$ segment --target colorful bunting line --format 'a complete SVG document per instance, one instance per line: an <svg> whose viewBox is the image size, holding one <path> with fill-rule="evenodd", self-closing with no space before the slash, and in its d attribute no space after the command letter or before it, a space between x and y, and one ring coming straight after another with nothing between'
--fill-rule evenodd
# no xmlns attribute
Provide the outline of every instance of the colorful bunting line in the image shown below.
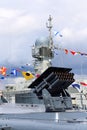
<svg viewBox="0 0 87 130"><path fill-rule="evenodd" d="M87 83L83 82L78 82L80 83L73 83L72 85L75 89L76 87L80 89L80 85L85 86L87 86Z"/></svg>
<svg viewBox="0 0 87 130"><path fill-rule="evenodd" d="M83 87L87 87L87 83L83 82L79 82L77 83L73 83L71 84L73 88L77 89L79 92L83 92L82 91L81 85Z"/></svg>
<svg viewBox="0 0 87 130"><path fill-rule="evenodd" d="M12 68L10 71L9 67L7 70L7 67L2 66L1 68L0 66L0 79L2 80L10 76L13 77L14 76L18 76L18 73L21 73L22 76L27 80L31 79L35 77L38 78L38 77L33 75L31 72L27 71L25 71L25 69L28 70L28 66L30 66L30 64L26 64L26 66L22 66L19 68ZM8 69L8 73L7 71ZM21 74L19 74L19 75L20 75Z"/></svg>
<svg viewBox="0 0 87 130"><path fill-rule="evenodd" d="M71 50L69 50L65 48L66 49L61 48L57 48L55 47L53 48L61 51L64 51L66 53L64 54L69 54L69 52L73 55L77 55L78 54L82 56L87 56L87 53L78 52Z"/></svg>
<svg viewBox="0 0 87 130"><path fill-rule="evenodd" d="M10 76L12 77L20 75L20 71L21 73L24 69L24 72L26 69L26 72L29 68L28 67L32 64L29 63L27 63L23 65L22 66L17 68L13 68L11 69L4 66L0 66L0 79L2 80ZM7 72L7 70L8 70L8 71Z"/></svg>
<svg viewBox="0 0 87 130"><path fill-rule="evenodd" d="M64 49L64 50L67 55L69 52L73 55L81 54L79 55L83 56L87 56L87 54L86 53L78 52L66 49ZM66 53L66 52L67 52L68 53Z"/></svg>

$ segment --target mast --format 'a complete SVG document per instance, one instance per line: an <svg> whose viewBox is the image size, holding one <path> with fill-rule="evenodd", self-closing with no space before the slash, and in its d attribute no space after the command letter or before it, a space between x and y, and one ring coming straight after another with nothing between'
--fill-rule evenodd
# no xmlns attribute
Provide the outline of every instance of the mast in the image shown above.
<svg viewBox="0 0 87 130"><path fill-rule="evenodd" d="M46 27L48 28L49 34L49 47L52 48L53 48L53 44L52 33L52 26L53 28L52 23L52 19L51 15L49 15L48 22L47 24L46 22Z"/></svg>
<svg viewBox="0 0 87 130"><path fill-rule="evenodd" d="M53 57L54 59L53 46L52 31L51 32L52 28L52 22L51 24L52 20L52 19L51 15L49 15L48 22L47 24L46 22L46 27L47 27L49 32L49 36L48 37L40 38L36 40L35 44L32 49L32 57L35 58L34 65L35 73L40 74L45 71L48 67L52 66L51 60L52 60Z"/></svg>

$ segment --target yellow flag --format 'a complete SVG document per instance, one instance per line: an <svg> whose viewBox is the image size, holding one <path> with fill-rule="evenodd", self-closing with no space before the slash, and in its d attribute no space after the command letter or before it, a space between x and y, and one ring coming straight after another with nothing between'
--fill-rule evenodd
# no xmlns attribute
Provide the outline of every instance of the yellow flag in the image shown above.
<svg viewBox="0 0 87 130"><path fill-rule="evenodd" d="M34 75L29 72L23 71L22 70L22 74L26 80L28 80L34 78Z"/></svg>

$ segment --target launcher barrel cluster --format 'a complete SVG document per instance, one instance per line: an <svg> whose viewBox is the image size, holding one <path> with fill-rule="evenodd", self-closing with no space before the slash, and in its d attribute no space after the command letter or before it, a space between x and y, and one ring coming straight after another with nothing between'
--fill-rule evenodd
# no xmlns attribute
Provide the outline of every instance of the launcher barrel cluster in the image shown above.
<svg viewBox="0 0 87 130"><path fill-rule="evenodd" d="M30 88L34 88L36 93L38 93L36 94L42 93L43 89L46 89L51 95L52 96L56 96L60 95L63 91L64 90L66 90L70 85L71 84L74 82L74 74L69 72L72 70L68 68L59 68L55 67L51 67L49 68L38 78L28 87Z"/></svg>

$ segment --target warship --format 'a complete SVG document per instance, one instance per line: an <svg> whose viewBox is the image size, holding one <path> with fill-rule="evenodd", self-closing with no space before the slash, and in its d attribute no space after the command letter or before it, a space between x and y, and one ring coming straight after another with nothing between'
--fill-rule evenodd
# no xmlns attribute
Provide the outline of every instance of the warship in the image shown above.
<svg viewBox="0 0 87 130"><path fill-rule="evenodd" d="M49 16L47 27L49 31L49 37L45 39L36 40L35 44L32 48L32 55L35 59L34 65L36 75L38 73L38 77L33 80L29 84L26 89L19 91L10 91L7 93L1 94L0 99L0 130L71 130L78 130L80 129L87 130L87 111L82 109L74 108L72 102L71 96L69 92L68 91L68 87L75 81L74 77L74 73L71 72L73 68L56 67L52 66L51 61L51 60L54 56L53 48L54 48L52 36L51 32L52 26L51 22L52 20L51 16ZM15 103L9 102L6 98L6 94L11 96L15 98Z"/></svg>

